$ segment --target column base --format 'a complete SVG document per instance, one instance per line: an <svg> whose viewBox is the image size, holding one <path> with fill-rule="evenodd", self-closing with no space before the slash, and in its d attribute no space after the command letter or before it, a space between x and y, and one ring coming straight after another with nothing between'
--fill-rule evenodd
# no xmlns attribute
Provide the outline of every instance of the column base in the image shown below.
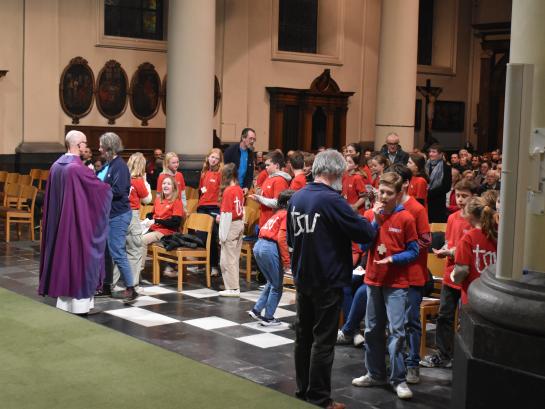
<svg viewBox="0 0 545 409"><path fill-rule="evenodd" d="M451 408L481 409L496 408L516 408L533 409L543 408L543 392L545 388L545 337L537 335L521 333L505 328L489 321L480 316L469 306L464 306L460 313L461 328L455 340L453 380Z"/></svg>

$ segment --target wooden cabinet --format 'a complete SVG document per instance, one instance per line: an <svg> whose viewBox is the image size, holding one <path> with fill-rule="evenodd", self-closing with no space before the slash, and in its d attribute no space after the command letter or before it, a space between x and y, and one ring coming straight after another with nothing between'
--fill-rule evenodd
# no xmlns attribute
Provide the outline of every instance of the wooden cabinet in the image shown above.
<svg viewBox="0 0 545 409"><path fill-rule="evenodd" d="M270 97L270 116L269 145L270 149L280 148L284 151L299 149L306 151L315 151L321 146L338 149L346 144L346 119L348 108L348 100L355 92L343 92L331 77L329 69L325 69L321 75L313 80L309 89L297 89L277 87L266 87Z"/></svg>

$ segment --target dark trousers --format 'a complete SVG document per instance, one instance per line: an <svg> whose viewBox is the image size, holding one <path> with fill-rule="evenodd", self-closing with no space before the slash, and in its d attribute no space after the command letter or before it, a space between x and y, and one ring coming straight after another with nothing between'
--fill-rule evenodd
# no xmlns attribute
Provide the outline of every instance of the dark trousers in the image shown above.
<svg viewBox="0 0 545 409"><path fill-rule="evenodd" d="M454 325L455 314L462 291L443 284L440 297L440 306L437 320L436 335L436 346L442 358L446 360L449 360L453 358Z"/></svg>
<svg viewBox="0 0 545 409"><path fill-rule="evenodd" d="M219 263L219 244L218 233L219 227L215 220L216 216L220 214L220 210L218 206L198 206L197 213L207 214L211 215L214 219L211 241L210 259L212 267L218 267ZM206 243L207 235L206 233L196 232L197 236Z"/></svg>
<svg viewBox="0 0 545 409"><path fill-rule="evenodd" d="M297 312L295 350L295 364L297 389L296 393L297 397L319 406L326 407L331 401L330 395L331 391L331 374L340 313L342 307L343 295L343 288L317 288L308 290L298 289L296 299Z"/></svg>

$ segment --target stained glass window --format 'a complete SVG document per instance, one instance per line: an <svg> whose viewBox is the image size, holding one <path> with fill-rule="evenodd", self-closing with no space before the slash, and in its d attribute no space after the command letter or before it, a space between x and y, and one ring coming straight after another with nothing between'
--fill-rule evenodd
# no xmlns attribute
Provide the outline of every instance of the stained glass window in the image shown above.
<svg viewBox="0 0 545 409"><path fill-rule="evenodd" d="M104 35L123 37L157 40L166 40L166 26L167 16L166 12L167 4L167 0L104 0Z"/></svg>

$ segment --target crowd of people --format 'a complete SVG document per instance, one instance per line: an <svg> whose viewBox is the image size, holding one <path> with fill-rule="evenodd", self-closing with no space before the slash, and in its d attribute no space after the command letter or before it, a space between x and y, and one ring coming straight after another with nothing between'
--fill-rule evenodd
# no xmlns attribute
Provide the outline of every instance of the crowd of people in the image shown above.
<svg viewBox="0 0 545 409"><path fill-rule="evenodd" d="M244 205L254 200L260 211L253 251L258 268L267 282L249 315L263 326L281 325L274 315L281 298L285 274L294 277L297 310L295 352L297 396L319 406L339 409L345 406L331 399L331 374L335 344L365 345L365 375L352 379L353 386L366 387L390 384L401 400L413 397L408 385L420 382L419 367L448 367L452 366L455 313L459 303L468 303L468 287L487 266L495 264L502 154L498 150L480 155L463 149L447 157L441 146L434 143L425 151L404 152L395 133L388 135L382 150L373 151L353 142L339 150L322 148L315 153L296 151L255 152L256 133L252 128L243 129L240 141L223 151L214 147L205 157L200 177L197 212L214 218L210 252L212 275L221 275L224 286L219 296L240 297L239 264L244 228ZM107 133L100 138L100 160L92 161L83 132L71 131L66 135L67 153L52 166L43 209L43 234L39 294L57 297L57 307L73 313L91 313L95 296L121 298L127 305L136 301L148 246L179 231L187 215L186 186L177 153L155 150L149 161L140 153L132 154L126 163L119 155L123 148L117 134ZM428 253L446 259L435 340L436 352L424 357L419 357L421 338L420 305L433 278L427 268ZM444 245L432 249L431 223L446 223ZM140 206L152 203L154 209L140 221ZM164 265L163 275L174 278L178 273L174 266ZM122 281L125 290L116 292L111 290ZM344 325L339 329L340 314L344 316Z"/></svg>

